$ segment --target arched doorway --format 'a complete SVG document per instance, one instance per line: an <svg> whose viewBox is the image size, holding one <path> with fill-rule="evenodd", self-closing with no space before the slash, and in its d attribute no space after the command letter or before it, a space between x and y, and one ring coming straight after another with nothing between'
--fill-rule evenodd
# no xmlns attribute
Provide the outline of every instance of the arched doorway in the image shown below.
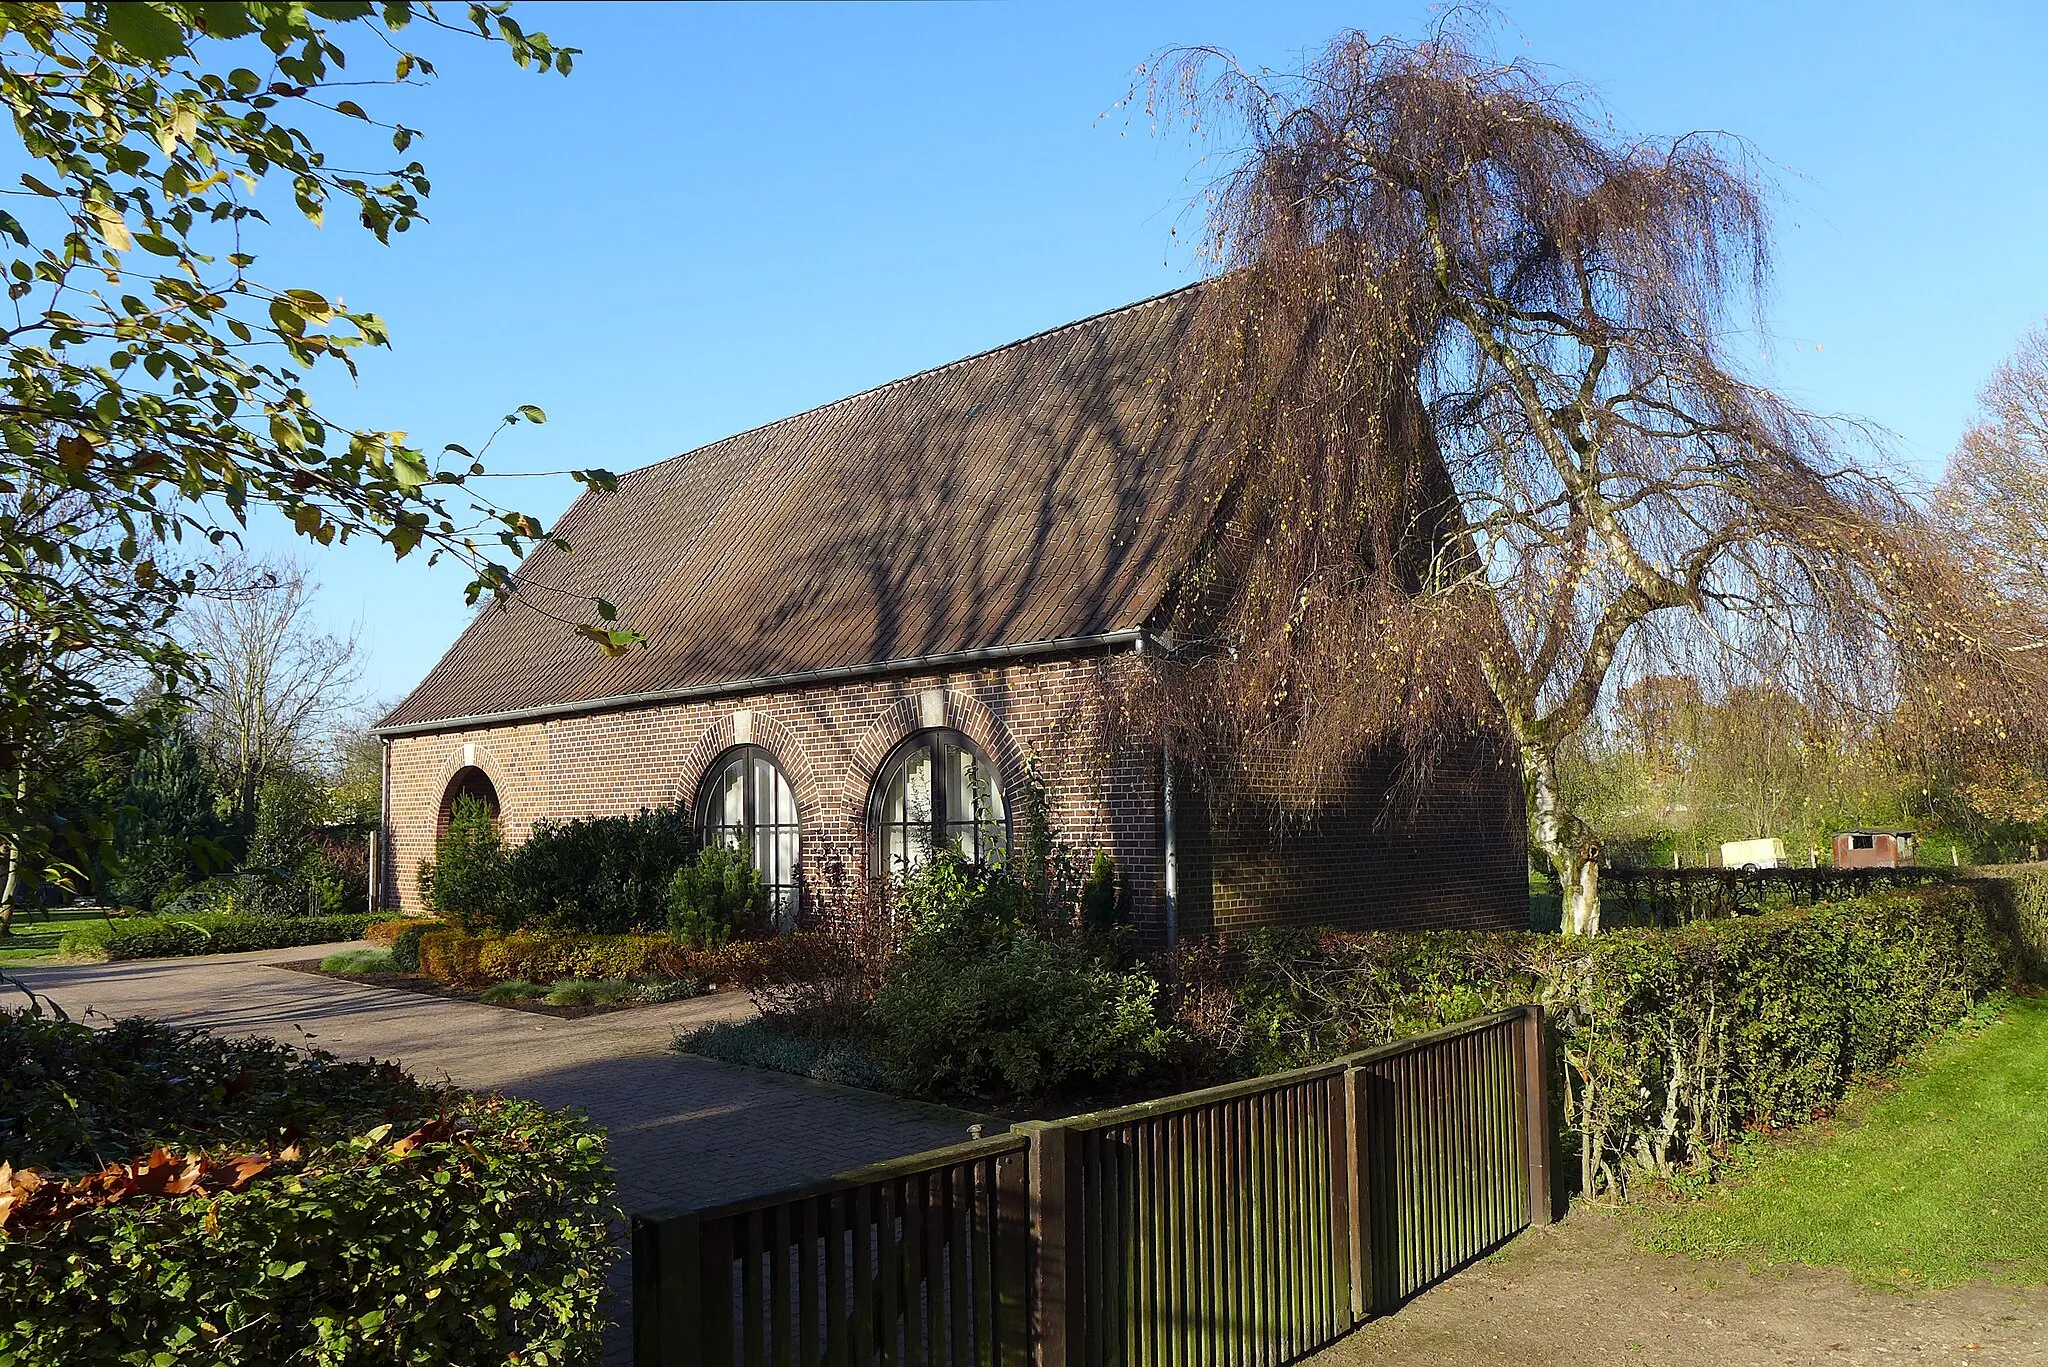
<svg viewBox="0 0 2048 1367"><path fill-rule="evenodd" d="M501 812L500 798L491 779L481 768L472 765L461 768L450 778L439 807L436 838L437 844L447 836L451 816L457 803L465 798L471 798L481 802L489 810L495 824Z"/></svg>

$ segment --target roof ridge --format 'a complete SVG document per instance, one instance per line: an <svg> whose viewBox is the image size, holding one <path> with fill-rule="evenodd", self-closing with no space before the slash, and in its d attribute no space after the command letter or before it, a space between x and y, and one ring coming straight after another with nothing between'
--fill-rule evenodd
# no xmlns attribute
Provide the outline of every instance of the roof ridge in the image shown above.
<svg viewBox="0 0 2048 1367"><path fill-rule="evenodd" d="M1094 324L1123 313L1149 307L1209 284L1206 277L1150 296L1034 332L1017 339L910 373L708 441L690 449L623 473L621 479L645 474L686 459L712 447L734 441L823 412L836 407L1045 339L1060 333Z"/></svg>

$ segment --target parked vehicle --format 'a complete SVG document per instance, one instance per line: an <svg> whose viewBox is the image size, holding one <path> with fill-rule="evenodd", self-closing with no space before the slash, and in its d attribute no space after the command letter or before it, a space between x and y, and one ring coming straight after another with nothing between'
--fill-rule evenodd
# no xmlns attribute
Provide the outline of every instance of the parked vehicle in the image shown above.
<svg viewBox="0 0 2048 1367"><path fill-rule="evenodd" d="M1784 867L1786 863L1786 850L1783 840L1777 837L1724 842L1720 846L1720 867L1748 871Z"/></svg>

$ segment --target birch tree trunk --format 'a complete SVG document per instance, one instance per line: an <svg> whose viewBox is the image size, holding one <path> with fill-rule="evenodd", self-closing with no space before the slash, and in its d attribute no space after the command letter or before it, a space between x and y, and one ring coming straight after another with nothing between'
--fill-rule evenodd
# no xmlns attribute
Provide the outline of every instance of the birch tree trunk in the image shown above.
<svg viewBox="0 0 2048 1367"><path fill-rule="evenodd" d="M1532 805L1533 840L1543 854L1560 889L1563 905L1561 928L1567 933L1584 936L1596 935L1600 927L1599 877L1601 845L1589 826L1567 808L1559 780L1555 752L1537 745L1524 745L1520 758Z"/></svg>
<svg viewBox="0 0 2048 1367"><path fill-rule="evenodd" d="M0 938L10 938L20 890L22 853L19 841L8 841L7 846L7 862L4 884L0 884ZM27 791L27 774L25 767L17 771L16 793L17 801L25 799Z"/></svg>

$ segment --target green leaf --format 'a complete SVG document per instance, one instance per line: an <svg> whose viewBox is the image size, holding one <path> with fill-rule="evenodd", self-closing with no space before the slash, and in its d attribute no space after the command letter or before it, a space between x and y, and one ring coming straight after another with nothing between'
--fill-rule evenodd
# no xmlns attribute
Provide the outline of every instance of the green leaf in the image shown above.
<svg viewBox="0 0 2048 1367"><path fill-rule="evenodd" d="M547 420L544 411L535 405L527 404L522 404L515 409L516 417L535 424L544 424Z"/></svg>
<svg viewBox="0 0 2048 1367"><path fill-rule="evenodd" d="M187 47L183 27L177 20L154 5L136 0L105 4L103 22L107 37L131 54L149 62L158 62L186 53Z"/></svg>

